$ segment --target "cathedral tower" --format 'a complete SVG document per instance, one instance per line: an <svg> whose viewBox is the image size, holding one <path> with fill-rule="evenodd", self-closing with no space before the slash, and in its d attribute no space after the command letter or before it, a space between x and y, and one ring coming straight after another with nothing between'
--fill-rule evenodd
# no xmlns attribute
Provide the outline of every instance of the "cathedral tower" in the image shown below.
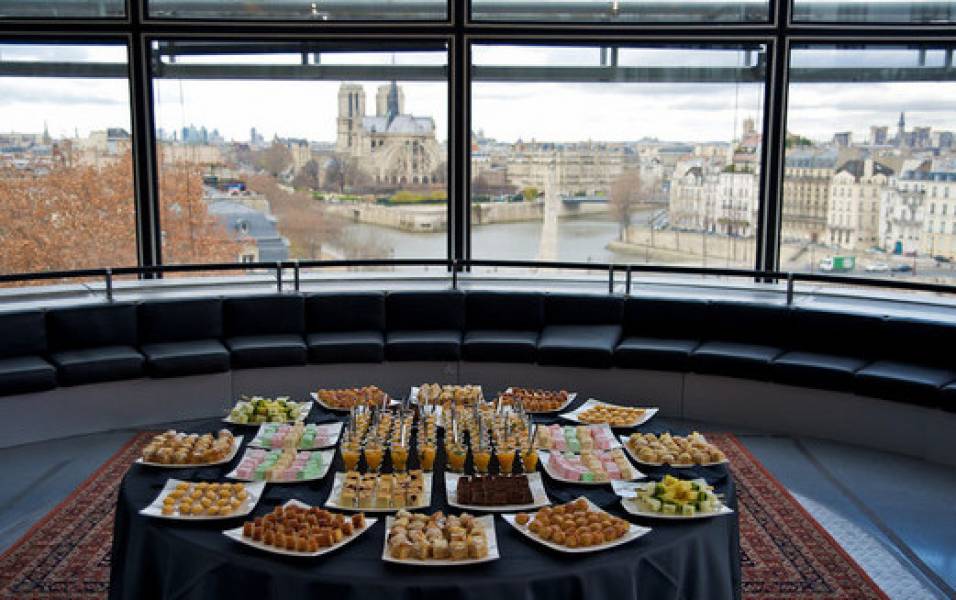
<svg viewBox="0 0 956 600"><path fill-rule="evenodd" d="M341 84L338 94L338 108L336 148L337 152L356 152L358 148L362 147L363 131L362 125L366 112L365 102L366 98L363 86L356 84Z"/></svg>

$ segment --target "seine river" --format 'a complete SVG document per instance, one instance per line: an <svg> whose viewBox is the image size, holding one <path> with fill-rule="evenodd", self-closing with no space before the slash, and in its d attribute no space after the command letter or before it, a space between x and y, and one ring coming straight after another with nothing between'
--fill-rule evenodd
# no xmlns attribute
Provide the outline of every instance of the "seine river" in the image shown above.
<svg viewBox="0 0 956 600"><path fill-rule="evenodd" d="M624 261L626 257L605 249L608 242L618 238L618 223L605 219L590 217L577 219L563 219L559 221L558 248L558 259L563 261L602 262ZM537 260L542 225L540 221L515 223L503 223L477 226L472 229L472 254L475 259ZM446 233L411 233L369 224L352 223L346 227L346 234L356 241L368 240L377 245L394 248L394 258L425 258L445 256L447 241Z"/></svg>

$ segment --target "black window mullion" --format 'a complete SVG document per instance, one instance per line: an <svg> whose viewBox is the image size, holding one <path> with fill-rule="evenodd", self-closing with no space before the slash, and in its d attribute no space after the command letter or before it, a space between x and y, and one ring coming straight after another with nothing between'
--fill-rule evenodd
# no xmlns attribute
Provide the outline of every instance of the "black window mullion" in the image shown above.
<svg viewBox="0 0 956 600"><path fill-rule="evenodd" d="M143 267L162 265L162 246L155 137L153 94L153 84L150 67L151 61L147 38L141 34L139 3L134 0L130 3L132 30L130 49L131 128L133 136L133 171L135 194L138 263ZM147 274L142 277L149 278L154 275Z"/></svg>

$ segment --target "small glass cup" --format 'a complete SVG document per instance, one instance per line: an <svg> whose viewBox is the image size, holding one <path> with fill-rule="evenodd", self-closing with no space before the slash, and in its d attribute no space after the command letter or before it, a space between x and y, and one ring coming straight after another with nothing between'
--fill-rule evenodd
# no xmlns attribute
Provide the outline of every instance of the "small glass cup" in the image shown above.
<svg viewBox="0 0 956 600"><path fill-rule="evenodd" d="M501 475L510 476L512 473L515 456L515 447L506 447L504 448L500 448L497 452L497 456Z"/></svg>

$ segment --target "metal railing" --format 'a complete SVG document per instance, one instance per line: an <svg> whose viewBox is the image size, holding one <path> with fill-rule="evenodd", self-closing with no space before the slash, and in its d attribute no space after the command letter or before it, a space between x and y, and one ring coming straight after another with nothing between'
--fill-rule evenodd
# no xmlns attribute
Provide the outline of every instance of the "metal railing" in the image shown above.
<svg viewBox="0 0 956 600"><path fill-rule="evenodd" d="M224 272L235 271L273 273L277 292L283 292L286 283L285 272L292 270L292 291L299 292L302 287L302 269L394 267L442 267L447 271L451 289L459 289L460 273L479 267L514 269L534 269L607 272L608 293L613 294L618 284L617 274L624 273L624 294L631 295L635 274L746 278L762 284L785 284L786 300L787 305L794 303L795 284L802 282L956 295L956 285L801 272L764 271L749 269L627 264L562 261L558 262L546 262L514 260L385 259L366 259L361 260L299 260L272 262L187 264L140 267L119 267L24 273L0 274L0 283L92 278L102 278L107 301L114 301L114 277L133 275L140 277L171 273Z"/></svg>

